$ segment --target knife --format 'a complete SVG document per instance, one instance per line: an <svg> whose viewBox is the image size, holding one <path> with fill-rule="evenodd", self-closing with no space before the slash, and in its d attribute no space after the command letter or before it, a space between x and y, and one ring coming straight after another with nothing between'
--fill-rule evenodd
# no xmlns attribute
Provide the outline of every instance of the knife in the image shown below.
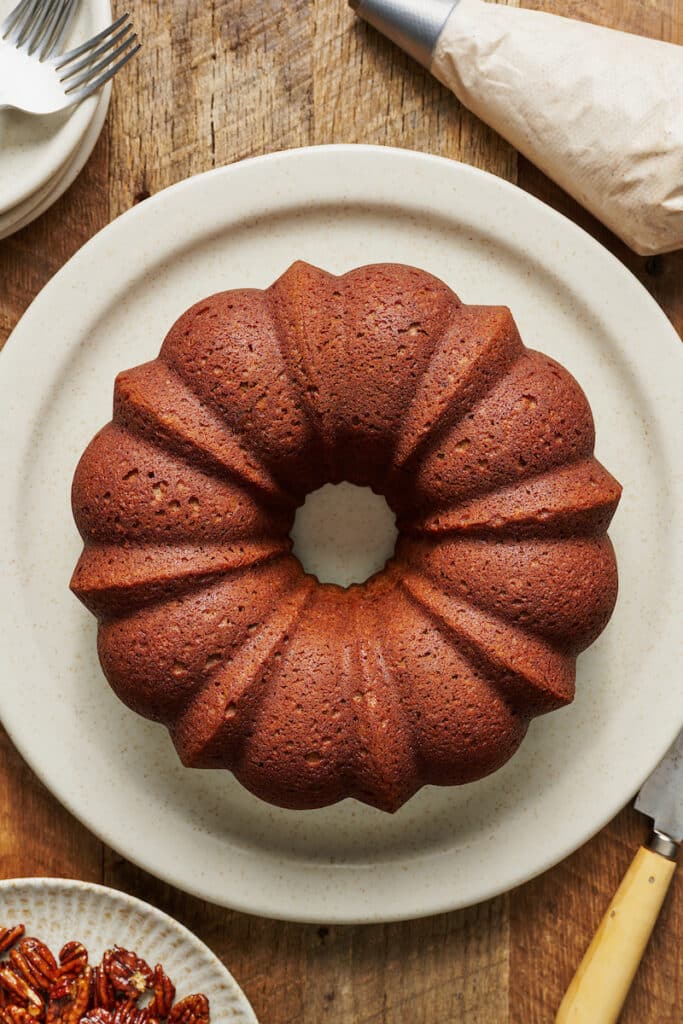
<svg viewBox="0 0 683 1024"><path fill-rule="evenodd" d="M647 845L639 849L604 917L565 995L556 1018L556 1024L616 1024L623 1005L657 919L676 867L676 859L683 836L683 729L667 754L644 784L635 801L635 809L653 820L653 829Z"/></svg>

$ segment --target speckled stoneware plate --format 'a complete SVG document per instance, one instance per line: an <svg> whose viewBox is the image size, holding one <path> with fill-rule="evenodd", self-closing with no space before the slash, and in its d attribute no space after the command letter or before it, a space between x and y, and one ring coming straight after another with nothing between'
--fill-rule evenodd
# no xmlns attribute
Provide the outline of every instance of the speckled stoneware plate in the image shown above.
<svg viewBox="0 0 683 1024"><path fill-rule="evenodd" d="M210 900L260 914L316 921L368 921L424 915L476 902L516 885L560 860L597 830L629 799L683 724L683 635L679 620L683 591L682 344L656 303L622 265L576 226L507 182L459 164L428 156L380 148L336 147L294 151L231 166L181 183L133 209L89 242L47 286L21 320L0 359L0 480L0 544L5 563L0 585L2 679L0 715L22 754L68 808L122 854L167 880ZM155 356L168 325L191 303L220 288L267 285L298 257L337 272L371 261L398 260L422 267L444 278L467 302L509 304L526 342L558 358L577 376L590 398L597 425L597 454L625 486L612 531L620 565L621 593L614 617L597 644L579 659L578 696L573 706L533 722L521 750L498 774L461 789L424 789L392 817L350 800L327 810L299 813L274 809L252 797L227 774L182 769L164 729L141 720L116 701L97 666L94 621L66 589L81 545L70 515L69 488L76 461L95 430L109 418L115 372Z"/></svg>
<svg viewBox="0 0 683 1024"><path fill-rule="evenodd" d="M203 992L209 1000L212 1021L218 1024L258 1024L255 1015L246 997L222 962L195 936L172 918L140 900L107 887L72 880L43 878L28 878L0 881L0 921L4 927L24 922L27 934L41 938L55 954L68 941L78 939L86 946L93 964L100 959L104 950L116 944L135 951L152 965L160 962L176 986L176 999L181 999L192 993Z"/></svg>
<svg viewBox="0 0 683 1024"><path fill-rule="evenodd" d="M76 153L94 119L101 113L104 95L106 115L111 89L110 85L100 94L96 94L74 108L44 117L36 117L12 110L0 111L0 214L9 214L48 186L58 173L64 170ZM112 22L111 0L81 0L64 46L65 50L89 38ZM17 0L0 0L0 22L16 5Z"/></svg>

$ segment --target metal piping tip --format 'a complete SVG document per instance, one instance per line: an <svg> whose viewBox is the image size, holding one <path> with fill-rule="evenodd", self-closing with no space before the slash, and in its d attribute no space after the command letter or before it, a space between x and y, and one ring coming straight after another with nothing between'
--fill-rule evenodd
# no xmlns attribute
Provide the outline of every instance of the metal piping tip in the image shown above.
<svg viewBox="0 0 683 1024"><path fill-rule="evenodd" d="M350 7L362 18L386 36L425 67L430 67L435 47L446 23L458 0L349 0Z"/></svg>

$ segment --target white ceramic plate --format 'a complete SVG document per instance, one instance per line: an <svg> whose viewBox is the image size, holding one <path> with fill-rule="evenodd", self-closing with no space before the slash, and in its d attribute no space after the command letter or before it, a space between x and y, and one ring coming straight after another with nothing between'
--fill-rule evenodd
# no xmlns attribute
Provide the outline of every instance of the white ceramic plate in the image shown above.
<svg viewBox="0 0 683 1024"><path fill-rule="evenodd" d="M101 104L101 95L94 95L74 109L43 117L37 117L10 110L0 111L0 214L8 213L45 187L68 163L82 141ZM111 0L80 0L80 4L64 46L65 50L87 39L112 22ZM14 8L17 0L0 0L0 21Z"/></svg>
<svg viewBox="0 0 683 1024"><path fill-rule="evenodd" d="M0 608L3 624L0 715L21 752L61 802L115 849L162 878L212 901L274 917L342 922L398 919L442 911L482 900L518 884L560 860L606 823L630 797L673 739L683 720L683 636L678 615L683 593L683 480L679 438L683 437L683 347L661 310L626 269L586 234L557 213L500 179L440 158L374 147L333 147L289 152L234 165L178 184L128 212L82 248L34 301L0 357L0 480L0 547L7 563L0 584ZM526 342L563 361L586 388L597 421L598 455L625 486L612 531L620 566L621 594L612 622L597 644L579 660L578 697L571 707L535 721L519 753L497 775L463 788L423 790L393 817L350 801L322 811L297 813L271 808L245 792L227 773L196 772L180 767L164 728L140 720L116 701L101 675L95 652L95 622L66 589L81 546L71 518L69 494L73 469L84 446L109 416L115 372L155 356L168 325L192 302L220 288L267 285L297 257L338 272L375 260L410 262L440 275L468 302L509 304Z"/></svg>
<svg viewBox="0 0 683 1024"><path fill-rule="evenodd" d="M0 881L0 921L4 927L24 922L27 934L43 939L55 955L67 941L80 940L89 951L91 964L98 962L105 950L116 944L136 952L153 966L160 962L176 987L177 1001L192 993L203 992L209 1000L212 1021L218 1024L257 1024L255 1015L246 997L224 965L198 938L172 918L140 900L110 888L83 882L60 879L30 878Z"/></svg>
<svg viewBox="0 0 683 1024"><path fill-rule="evenodd" d="M73 183L87 162L96 144L103 127L109 106L112 84L108 83L99 94L95 113L81 141L65 163L47 183L16 206L0 215L0 240L21 230L48 210Z"/></svg>

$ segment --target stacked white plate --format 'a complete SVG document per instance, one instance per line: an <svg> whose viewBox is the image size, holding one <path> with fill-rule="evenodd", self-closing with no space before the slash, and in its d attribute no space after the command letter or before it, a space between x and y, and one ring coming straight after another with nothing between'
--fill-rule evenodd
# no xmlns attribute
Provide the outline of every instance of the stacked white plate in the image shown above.
<svg viewBox="0 0 683 1024"><path fill-rule="evenodd" d="M79 105L64 112L43 117L37 117L12 110L0 110L0 240L20 230L48 209L73 183L88 159L102 130L109 103L111 88L109 83L102 90ZM89 38L112 22L111 0L81 0L63 48L68 49ZM17 0L0 0L0 22L16 4Z"/></svg>

